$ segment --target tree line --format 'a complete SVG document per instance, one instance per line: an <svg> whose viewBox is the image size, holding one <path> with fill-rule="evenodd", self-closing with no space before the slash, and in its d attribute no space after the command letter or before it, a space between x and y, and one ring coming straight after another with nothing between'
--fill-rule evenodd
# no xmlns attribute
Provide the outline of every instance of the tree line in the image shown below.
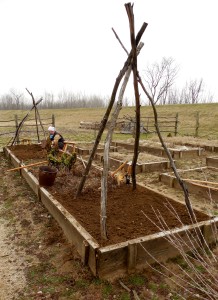
<svg viewBox="0 0 218 300"><path fill-rule="evenodd" d="M106 103L105 98L95 95L88 96L80 94L76 94L69 92L64 92L60 94L55 98L54 94L45 92L43 99L39 106L40 108L45 109L49 109L72 108L90 108L105 107ZM30 109L32 105L28 98L27 98L22 94L17 93L13 90L10 90L10 92L0 97L0 109L5 110L19 110Z"/></svg>
<svg viewBox="0 0 218 300"><path fill-rule="evenodd" d="M143 78L144 84L153 99L155 104L159 105L180 104L212 103L214 101L214 97L210 92L206 90L206 86L202 78L198 79L192 79L186 82L184 86L180 89L176 87L176 78L180 69L176 64L173 58L169 57L170 58L163 57L161 61L153 63L147 66L143 73ZM97 95L86 95L81 93L77 93L62 91L56 96L52 93L45 92L43 99L40 105L40 108L45 109L76 108L89 108L106 107L109 101L109 97L104 97ZM0 96L0 109L5 110L29 109L32 105L23 93L20 93L12 88L8 93ZM124 98L123 102L125 106L130 106L134 104L134 99ZM149 99L145 99L142 104L145 105L150 105Z"/></svg>

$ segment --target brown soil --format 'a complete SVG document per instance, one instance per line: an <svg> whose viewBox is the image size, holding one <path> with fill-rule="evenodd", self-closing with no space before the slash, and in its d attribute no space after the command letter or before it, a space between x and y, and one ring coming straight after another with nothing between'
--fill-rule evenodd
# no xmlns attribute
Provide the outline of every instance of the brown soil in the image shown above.
<svg viewBox="0 0 218 300"><path fill-rule="evenodd" d="M40 159L45 160L46 158L46 150L42 149L40 145L32 144L30 145L22 145L9 147L9 148L15 155L20 161L26 161L32 159Z"/></svg>
<svg viewBox="0 0 218 300"><path fill-rule="evenodd" d="M181 227L181 223L176 218L173 214L173 208L180 217L183 224L190 224L190 219L186 209L183 205L161 195L159 195L152 191L146 190L142 187L137 186L137 190L133 191L131 185L122 184L120 187L116 186L110 190L108 194L107 217L107 221L108 241L101 240L100 225L100 182L99 177L94 180L87 179L88 183L85 187L83 193L78 199L74 199L72 195L75 195L76 189L81 178L68 175L66 179L62 177L58 177L54 185L48 189L49 191L83 226L101 245L106 245L121 242L155 233L160 231L157 226L161 226L154 212L158 212L166 222L169 228ZM204 215L196 212L198 221L209 219ZM144 216L147 215L149 219Z"/></svg>
<svg viewBox="0 0 218 300"><path fill-rule="evenodd" d="M106 241L101 239L100 226L100 201L101 197L100 184L100 174L96 169L92 168L87 179L81 196L75 199L75 195L84 169L81 163L77 161L72 171L68 174L61 172L58 173L55 183L52 187L47 187L48 191L72 214L93 237L97 240L100 245L107 245L125 241L155 233L159 231L158 227L160 225L156 214L160 215L166 222L169 228L181 227L181 224L190 224L190 219L187 211L185 205L177 202L164 195L159 194L154 191L138 186L134 192L132 189L132 185L124 184L118 187L116 182L108 177L107 224L108 240ZM38 145L19 145L10 150L21 160L39 159L44 160L45 154ZM204 214L196 211L196 215L198 222L209 218ZM38 177L38 167L30 170ZM177 219L173 211L180 215L181 223Z"/></svg>

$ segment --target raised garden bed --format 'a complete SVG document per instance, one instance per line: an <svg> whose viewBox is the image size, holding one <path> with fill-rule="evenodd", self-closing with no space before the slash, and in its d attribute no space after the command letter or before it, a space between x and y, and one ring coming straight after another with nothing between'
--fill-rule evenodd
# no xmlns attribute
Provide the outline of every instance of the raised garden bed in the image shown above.
<svg viewBox="0 0 218 300"><path fill-rule="evenodd" d="M167 145L167 147L171 148L184 146L194 148L202 148L206 151L211 152L218 152L218 145L217 141L213 140L207 140L207 142L203 141L200 139L191 137L187 137L183 138L183 137L178 136L176 137L165 137L165 142ZM155 146L155 147L159 145L160 147L160 143L158 140L158 142L154 140L149 140L149 142L144 141L140 141L142 145L146 145ZM134 142L132 141L131 141L132 143Z"/></svg>
<svg viewBox="0 0 218 300"><path fill-rule="evenodd" d="M207 201L211 201L211 197L215 202L218 202L218 186L212 184L218 182L218 169L213 167L205 167L183 170L179 170L179 173L182 179L184 179L189 192L199 194L199 196L203 196L209 200ZM181 189L181 187L173 172L169 173L164 173L160 174L159 179L162 182L172 187L177 189Z"/></svg>
<svg viewBox="0 0 218 300"><path fill-rule="evenodd" d="M172 156L172 158L177 159L187 157L194 157L202 155L202 154L204 150L203 148L196 147L198 148L194 148L183 146L176 146L175 148L169 147L168 148ZM139 151L142 152L147 152L158 156L165 157L167 156L164 150L161 146L155 147L156 146L143 145L139 145ZM128 150L132 150L133 152L134 146L135 145L122 142L113 142L112 145L116 147L122 147Z"/></svg>
<svg viewBox="0 0 218 300"><path fill-rule="evenodd" d="M217 153L218 151L218 146L214 144L215 145L208 145L201 143L197 143L195 144L190 142L186 142L185 145L185 146L192 147L197 147L195 146L202 148L206 151L213 152Z"/></svg>
<svg viewBox="0 0 218 300"><path fill-rule="evenodd" d="M136 174L147 172L160 171L166 170L170 168L170 163L168 160L153 156L148 154L146 156L143 152L139 154L139 159L136 165ZM126 154L122 153L114 152L114 156L112 152L109 158L109 162L111 170L117 169L123 162L124 164L124 160L130 162L134 154L130 153ZM103 155L97 153L95 156L95 159L101 162L103 161ZM128 166L127 164L123 169L127 170Z"/></svg>
<svg viewBox="0 0 218 300"><path fill-rule="evenodd" d="M75 151L80 155L89 155L91 152L93 147L93 143L89 142L91 143L80 143L75 146ZM103 153L104 151L104 146L101 144L100 143L96 151L98 153ZM111 146L110 149L110 151L115 152L117 151L117 148L113 146ZM72 150L72 146L67 147L70 149L71 148Z"/></svg>
<svg viewBox="0 0 218 300"><path fill-rule="evenodd" d="M218 219L211 220L209 216L199 211L195 210L198 222L195 224L191 224L185 205L152 190L138 185L136 190L132 191L131 185L121 185L119 188L110 177L109 184L107 212L107 218L108 240L101 239L100 224L100 175L98 171L92 168L88 177L81 196L75 200L75 192L82 175L82 165L78 162L72 172L67 174L59 173L53 186L45 188L39 186L38 179L38 169L21 169L20 173L26 180L35 193L36 193L51 214L57 221L68 239L74 244L78 251L84 264L88 264L94 275L104 278L113 278L131 272L135 272L145 267L147 262L152 262L156 259L163 261L178 254L178 250L170 244L167 238L175 232L190 244L187 232L190 232L194 236L199 235L199 239L202 240L203 236L208 243L213 242L213 231L210 224L214 224L217 228ZM7 156L15 167L22 165L21 160L27 162L40 159L40 152L42 155L41 159L45 159L44 153L37 146L34 151L34 145L26 145L22 147L6 148L3 150ZM168 226L168 231L162 232L152 223L159 224L155 211L162 215ZM172 212L172 207L181 218L182 227L180 222ZM142 245L152 256L143 250ZM200 231L195 231L198 226Z"/></svg>
<svg viewBox="0 0 218 300"><path fill-rule="evenodd" d="M146 172L161 171L166 170L170 168L170 162L164 158L157 156L144 152L139 152L136 168L136 174ZM111 170L115 170L125 161L131 162L133 156L133 152L126 149L127 150L122 151L121 147L117 147L111 146L110 151L109 162ZM86 160L92 151L93 143L87 143L81 146L79 145L75 147L75 151ZM104 147L101 145L97 150L95 156L95 160L97 163L100 162L102 166ZM127 170L128 166L127 164L123 169ZM73 148L69 146L69 150Z"/></svg>

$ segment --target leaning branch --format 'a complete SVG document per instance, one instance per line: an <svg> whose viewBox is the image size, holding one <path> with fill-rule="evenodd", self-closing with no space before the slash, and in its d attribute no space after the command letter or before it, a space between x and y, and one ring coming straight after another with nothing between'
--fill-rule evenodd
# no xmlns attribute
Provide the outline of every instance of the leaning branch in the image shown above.
<svg viewBox="0 0 218 300"><path fill-rule="evenodd" d="M19 124L16 130L14 139L13 140L11 144L11 146L13 146L16 140L20 130L23 124L28 117L30 113L35 107L36 106L44 99L40 98L32 107L30 110L22 120Z"/></svg>
<svg viewBox="0 0 218 300"><path fill-rule="evenodd" d="M120 83L128 68L131 63L132 59L132 50L117 78L116 79L114 87L112 93L110 102L103 118L101 122L100 128L97 136L91 153L85 170L81 180L75 197L77 197L80 195L86 180L86 178L88 174L91 167L92 162L99 143L101 139L103 133L110 114L111 110L113 106L118 88ZM136 44L137 46L147 26L148 25L144 22L140 30L137 35L136 40Z"/></svg>
<svg viewBox="0 0 218 300"><path fill-rule="evenodd" d="M129 3L125 5L126 9L129 20L130 29L130 33L132 50L133 55L132 56L132 68L134 84L135 100L135 104L136 108L135 112L136 120L135 134L134 153L132 163L132 176L133 190L137 189L136 188L136 165L138 157L139 142L140 134L140 99L138 86L137 75L138 72L137 67L137 52L135 36L134 20L133 7L134 6Z"/></svg>
<svg viewBox="0 0 218 300"><path fill-rule="evenodd" d="M149 100L152 106L154 115L155 123L155 127L160 141L167 155L174 173L184 193L186 206L189 212L190 216L192 220L195 220L195 217L193 209L190 201L189 196L188 190L184 182L181 178L178 172L171 154L165 143L163 139L159 128L157 111L154 103L153 99L147 91L142 82L141 78L138 73L138 80L142 88Z"/></svg>
<svg viewBox="0 0 218 300"><path fill-rule="evenodd" d="M44 136L45 138L45 133L43 125L41 121L40 115L37 107L35 104L35 100L33 94L26 88L27 91L30 95L32 99L35 111L35 115L36 127L37 132L38 142L40 142L39 138L39 134L38 129L37 119L39 119L39 122L41 126Z"/></svg>

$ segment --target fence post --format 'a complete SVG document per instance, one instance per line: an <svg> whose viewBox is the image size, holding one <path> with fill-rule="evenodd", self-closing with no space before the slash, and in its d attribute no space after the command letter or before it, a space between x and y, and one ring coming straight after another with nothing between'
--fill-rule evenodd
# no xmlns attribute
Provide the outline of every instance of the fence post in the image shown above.
<svg viewBox="0 0 218 300"><path fill-rule="evenodd" d="M146 138L149 132L149 117L147 117L147 126L146 131L147 129L146 136Z"/></svg>
<svg viewBox="0 0 218 300"><path fill-rule="evenodd" d="M52 126L55 127L55 117L53 113L52 116Z"/></svg>
<svg viewBox="0 0 218 300"><path fill-rule="evenodd" d="M196 115L196 124L195 133L195 137L198 137L199 123L199 112L197 112Z"/></svg>
<svg viewBox="0 0 218 300"><path fill-rule="evenodd" d="M177 136L178 132L178 121L179 123L178 118L178 113L176 113L175 124L175 136Z"/></svg>
<svg viewBox="0 0 218 300"><path fill-rule="evenodd" d="M96 139L97 133L96 135L97 131L97 125L95 121L94 126L94 139Z"/></svg>
<svg viewBox="0 0 218 300"><path fill-rule="evenodd" d="M16 132L19 126L18 121L18 116L17 115L18 114L14 115L15 119L15 128L16 128L15 132ZM17 132L17 135L16 140L19 145L20 140L19 142L19 132Z"/></svg>

